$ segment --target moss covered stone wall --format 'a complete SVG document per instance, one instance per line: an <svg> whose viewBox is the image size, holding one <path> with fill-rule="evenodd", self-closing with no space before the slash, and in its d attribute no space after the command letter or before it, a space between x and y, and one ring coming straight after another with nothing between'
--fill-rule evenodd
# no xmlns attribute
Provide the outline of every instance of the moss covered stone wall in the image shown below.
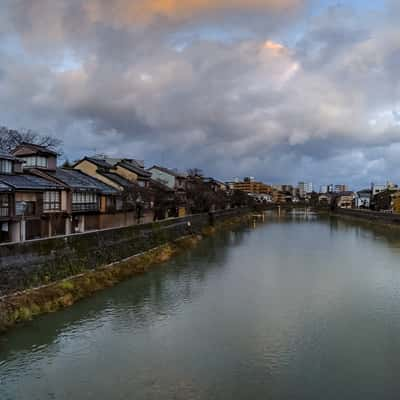
<svg viewBox="0 0 400 400"><path fill-rule="evenodd" d="M194 215L149 224L137 225L121 228L96 231L73 235L36 240L20 243L13 243L0 245L0 296L49 283L130 257L186 235L200 233L205 228L216 223L248 212L246 209L236 209L227 211Z"/></svg>

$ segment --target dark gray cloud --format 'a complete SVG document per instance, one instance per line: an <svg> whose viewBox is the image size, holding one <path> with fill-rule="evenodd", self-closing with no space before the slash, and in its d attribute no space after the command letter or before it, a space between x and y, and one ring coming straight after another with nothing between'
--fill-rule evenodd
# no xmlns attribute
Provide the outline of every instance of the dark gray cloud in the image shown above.
<svg viewBox="0 0 400 400"><path fill-rule="evenodd" d="M400 86L399 82L400 40L395 15L400 15L395 2L388 8L373 15L341 6L332 7L316 15L305 17L311 2L289 0L282 9L277 2L252 1L246 9L242 1L234 2L238 7L210 10L203 1L186 2L172 17L167 9L153 11L155 2L143 0L144 12L139 18L126 0L110 2L93 1L91 10L83 0L38 1L6 0L0 6L0 35L7 38L7 45L0 46L0 118L2 123L14 127L32 128L64 138L67 153L74 157L90 151L130 155L153 162L158 161L180 168L198 166L213 174L228 178L239 175L252 175L274 182L285 182L309 179L317 182L346 181L359 185L374 181L400 178L395 168L400 149ZM280 44L296 34L299 40Z"/></svg>

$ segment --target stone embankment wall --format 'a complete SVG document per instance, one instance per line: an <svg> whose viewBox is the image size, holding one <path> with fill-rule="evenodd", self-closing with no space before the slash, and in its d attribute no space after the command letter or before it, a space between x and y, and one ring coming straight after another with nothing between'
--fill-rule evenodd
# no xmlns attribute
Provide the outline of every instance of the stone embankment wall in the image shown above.
<svg viewBox="0 0 400 400"><path fill-rule="evenodd" d="M190 234L201 233L203 229L221 221L248 213L248 209L235 209L207 214L199 214L152 223L113 229L101 230L66 236L62 236L19 243L13 243L0 245L0 297L21 290L38 286L52 282L112 263L117 262Z"/></svg>
<svg viewBox="0 0 400 400"><path fill-rule="evenodd" d="M345 216L353 218L361 219L367 221L377 223L391 225L400 225L400 214L396 214L380 212L367 210L349 209L344 209L338 208L332 213L341 216Z"/></svg>

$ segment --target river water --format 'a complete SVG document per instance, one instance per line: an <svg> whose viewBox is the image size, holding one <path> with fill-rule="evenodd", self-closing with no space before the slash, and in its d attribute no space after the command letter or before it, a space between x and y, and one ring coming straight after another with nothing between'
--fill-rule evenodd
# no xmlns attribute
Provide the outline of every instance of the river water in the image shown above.
<svg viewBox="0 0 400 400"><path fill-rule="evenodd" d="M195 248L144 275L132 279L58 313L43 316L0 337L0 400L93 399L99 400L122 399L316 399L399 399L400 393L400 231L379 229L330 218L303 218L299 216L268 220L265 224L222 233L203 241Z"/></svg>

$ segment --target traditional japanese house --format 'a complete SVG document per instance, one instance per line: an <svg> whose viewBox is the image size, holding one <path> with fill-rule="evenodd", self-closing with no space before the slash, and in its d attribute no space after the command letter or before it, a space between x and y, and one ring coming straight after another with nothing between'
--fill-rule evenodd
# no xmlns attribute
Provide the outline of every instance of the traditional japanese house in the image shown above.
<svg viewBox="0 0 400 400"><path fill-rule="evenodd" d="M46 149L41 146L23 143L12 152L25 162L24 167L24 171L47 180L64 186L66 190L62 194L65 199L65 210L67 217L65 221L65 234L84 232L90 230L125 226L133 222L133 218L123 206L123 198L121 188L98 179L76 169L57 168L57 153L51 150Z"/></svg>
<svg viewBox="0 0 400 400"><path fill-rule="evenodd" d="M187 212L188 204L187 194L188 184L188 176L175 170L160 166L155 165L148 169L151 174L153 181L156 181L174 190L175 194L177 212L178 216L185 216Z"/></svg>
<svg viewBox="0 0 400 400"><path fill-rule="evenodd" d="M118 214L123 212L120 192L116 189L104 183L77 170L62 168L58 168L54 171L46 171L48 177L64 184L68 189L68 207L69 223L67 229L68 233L84 232L90 230L125 226L124 220Z"/></svg>
<svg viewBox="0 0 400 400"><path fill-rule="evenodd" d="M177 207L177 200L174 190L158 181L151 179L149 187L153 194L154 216L154 220L162 220L169 217L175 217L179 216L179 210Z"/></svg>
<svg viewBox="0 0 400 400"><path fill-rule="evenodd" d="M122 194L124 210L131 211L136 223L149 222L153 220L153 211L152 206L154 202L152 196L152 192L149 188L151 174L142 168L135 160L125 159L115 159L97 156L98 157L86 157L74 164L74 168L83 172L119 190Z"/></svg>
<svg viewBox="0 0 400 400"><path fill-rule="evenodd" d="M23 161L12 155L0 151L0 199L1 241L19 241L62 234L64 231L65 225L64 221L65 215L61 200L63 188L60 184L48 181L39 177L23 172Z"/></svg>
<svg viewBox="0 0 400 400"><path fill-rule="evenodd" d="M121 159L104 156L96 156L92 157L86 157L74 164L74 168L82 171L101 180L103 180L102 172L107 172L116 174L124 178L130 182L134 182L141 187L146 188L149 186L149 182L152 174L144 169L143 163L133 159L120 158ZM107 180L105 183L109 183Z"/></svg>
<svg viewBox="0 0 400 400"><path fill-rule="evenodd" d="M46 147L30 143L23 142L19 145L12 151L12 155L22 161L23 161L23 169L27 170L35 168L35 169L50 170L55 170L57 166L57 157L58 155L56 151L46 148Z"/></svg>
<svg viewBox="0 0 400 400"><path fill-rule="evenodd" d="M7 193L9 199L3 198L3 213L6 213L6 206L8 203L8 226L3 225L3 230L8 230L8 240L13 241L21 241L38 238L52 236L64 233L66 216L63 207L61 199L61 193L64 189L63 185L29 174L2 174L0 177L0 182L10 188L11 192Z"/></svg>
<svg viewBox="0 0 400 400"><path fill-rule="evenodd" d="M6 242L10 241L10 226L11 208L12 200L13 196L11 187L5 184L0 182L0 243Z"/></svg>

